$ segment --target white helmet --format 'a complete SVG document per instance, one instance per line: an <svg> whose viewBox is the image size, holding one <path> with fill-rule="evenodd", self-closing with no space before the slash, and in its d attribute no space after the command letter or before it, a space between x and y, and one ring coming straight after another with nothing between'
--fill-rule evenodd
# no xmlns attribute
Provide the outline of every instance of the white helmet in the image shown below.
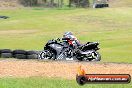
<svg viewBox="0 0 132 88"><path fill-rule="evenodd" d="M65 32L63 36L64 37L71 35L73 35L72 32Z"/></svg>

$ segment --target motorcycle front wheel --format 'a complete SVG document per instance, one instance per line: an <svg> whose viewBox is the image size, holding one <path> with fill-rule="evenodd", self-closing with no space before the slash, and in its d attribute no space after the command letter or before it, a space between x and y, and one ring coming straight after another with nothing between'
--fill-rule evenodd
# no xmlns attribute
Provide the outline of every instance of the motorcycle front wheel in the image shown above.
<svg viewBox="0 0 132 88"><path fill-rule="evenodd" d="M53 51L47 50L43 50L45 51L42 51L39 55L38 59L46 59L44 60L49 59L55 60L55 53L51 52Z"/></svg>

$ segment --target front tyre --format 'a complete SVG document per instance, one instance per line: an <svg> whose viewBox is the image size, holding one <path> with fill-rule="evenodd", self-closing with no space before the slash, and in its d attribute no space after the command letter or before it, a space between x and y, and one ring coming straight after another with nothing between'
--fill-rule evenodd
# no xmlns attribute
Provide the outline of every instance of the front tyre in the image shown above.
<svg viewBox="0 0 132 88"><path fill-rule="evenodd" d="M55 60L55 53L51 52L53 51L47 50L43 50L45 51L42 51L39 55L38 59L43 59L48 60L46 59L51 59Z"/></svg>

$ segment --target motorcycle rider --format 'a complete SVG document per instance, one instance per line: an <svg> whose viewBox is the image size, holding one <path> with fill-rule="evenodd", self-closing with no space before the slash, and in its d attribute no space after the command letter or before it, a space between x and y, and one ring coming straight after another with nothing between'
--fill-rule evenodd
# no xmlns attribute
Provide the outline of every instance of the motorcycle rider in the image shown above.
<svg viewBox="0 0 132 88"><path fill-rule="evenodd" d="M63 36L62 40L67 40L70 46L74 47L75 48L81 45L78 39L74 36L72 32L65 32Z"/></svg>

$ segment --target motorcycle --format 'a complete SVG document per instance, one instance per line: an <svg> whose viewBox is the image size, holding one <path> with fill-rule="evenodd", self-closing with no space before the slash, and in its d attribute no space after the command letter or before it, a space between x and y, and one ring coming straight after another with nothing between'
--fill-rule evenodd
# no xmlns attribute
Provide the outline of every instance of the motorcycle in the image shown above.
<svg viewBox="0 0 132 88"><path fill-rule="evenodd" d="M96 51L99 50L98 45L100 44L97 42L88 42L85 44L78 46L74 47L71 45L71 41L72 41L74 40L66 39L62 39L64 38L60 39L59 38L57 39L49 40L45 46L44 45L44 49L39 55L39 59L44 59L59 60L72 60L87 61L99 61L101 60L101 56L99 52Z"/></svg>

